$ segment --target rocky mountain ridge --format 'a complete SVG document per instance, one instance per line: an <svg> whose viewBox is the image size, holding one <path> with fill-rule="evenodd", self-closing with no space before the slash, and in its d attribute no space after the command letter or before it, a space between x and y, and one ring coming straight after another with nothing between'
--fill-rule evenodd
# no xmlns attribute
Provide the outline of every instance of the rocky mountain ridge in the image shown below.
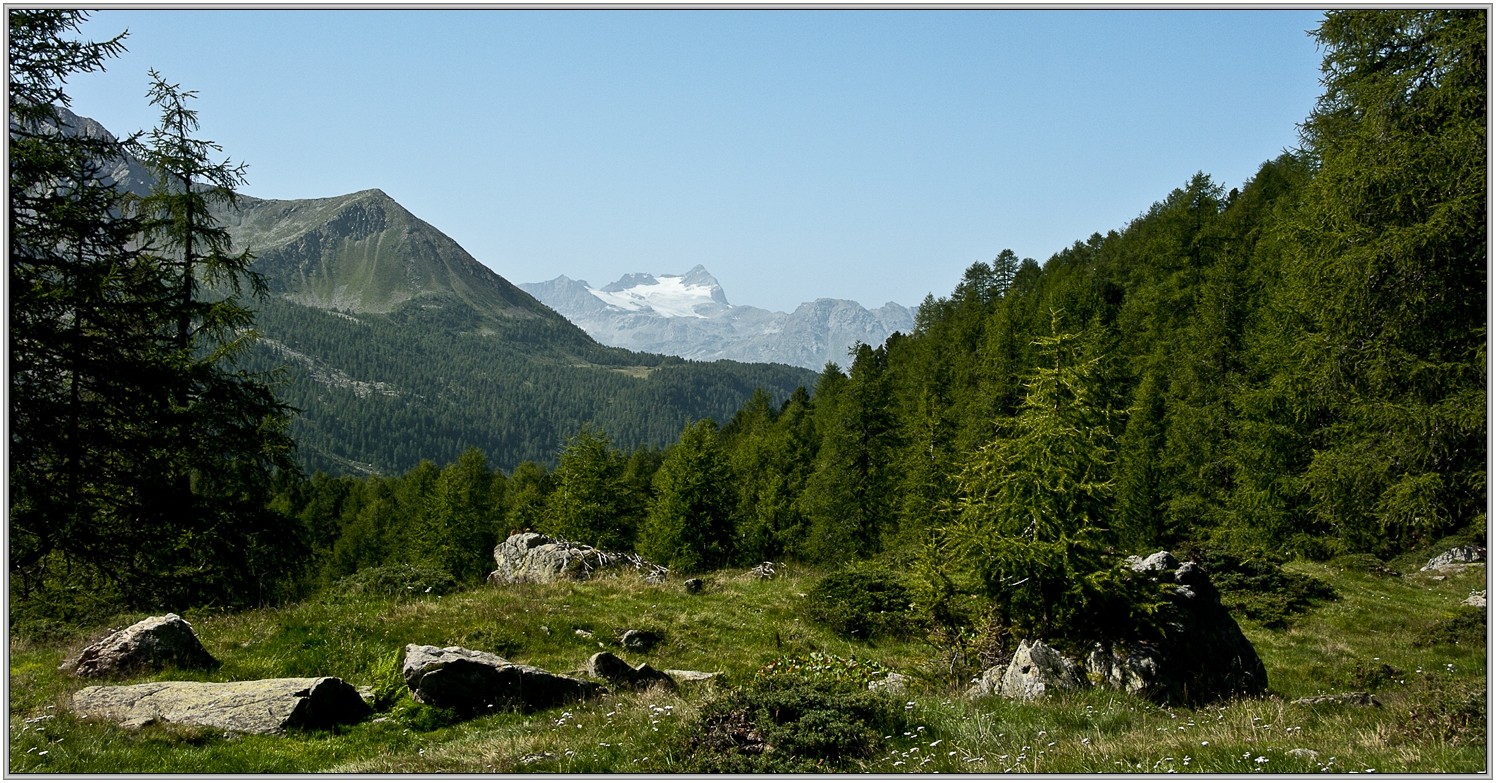
<svg viewBox="0 0 1496 783"><path fill-rule="evenodd" d="M859 342L878 346L896 331L908 332L913 326L913 310L891 302L872 310L850 300L823 298L801 304L793 312L784 313L751 306L730 304L721 286L703 266L698 265L683 275L632 273L600 288L563 275L545 282L518 285L605 345L701 360L729 359L748 362L774 362L818 370L831 361L846 367L849 350Z"/></svg>

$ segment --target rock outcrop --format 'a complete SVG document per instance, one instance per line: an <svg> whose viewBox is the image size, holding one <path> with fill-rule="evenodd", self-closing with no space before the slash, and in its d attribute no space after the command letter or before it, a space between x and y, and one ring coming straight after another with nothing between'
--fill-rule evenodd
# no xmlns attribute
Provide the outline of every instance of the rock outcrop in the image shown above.
<svg viewBox="0 0 1496 783"><path fill-rule="evenodd" d="M536 667L513 663L490 653L455 647L438 648L434 646L410 644L406 646L401 676L417 702L466 714L475 714L507 709L527 710L541 709L593 697L601 690L596 683L552 673Z"/></svg>
<svg viewBox="0 0 1496 783"><path fill-rule="evenodd" d="M618 689L643 690L658 685L674 691L675 684L671 677L644 662L633 668L619 657L609 652L600 652L593 655L588 661L587 670L588 675L597 678Z"/></svg>
<svg viewBox="0 0 1496 783"><path fill-rule="evenodd" d="M1206 572L1196 562L1181 564L1165 551L1144 558L1130 557L1127 562L1133 570L1155 582L1168 603L1162 610L1163 633L1149 639L1118 639L1095 645L1085 657L1084 665L1077 664L1042 642L1023 642L1009 663L989 669L969 691L970 695L998 694L1013 699L1032 699L1057 690L1069 690L1096 684L1170 704L1199 704L1226 698L1259 695L1267 691L1266 669L1257 653L1223 605Z"/></svg>
<svg viewBox="0 0 1496 783"><path fill-rule="evenodd" d="M99 677L122 676L159 671L168 667L187 669L210 669L219 664L197 638L190 624L174 613L161 616L148 618L109 635L63 661L58 670L81 677Z"/></svg>
<svg viewBox="0 0 1496 783"><path fill-rule="evenodd" d="M496 584L547 583L563 580L584 580L606 573L637 572L648 578L657 578L668 570L631 553L613 553L532 532L512 534L494 549L496 568L489 576L489 581Z"/></svg>
<svg viewBox="0 0 1496 783"><path fill-rule="evenodd" d="M1419 570L1430 571L1443 569L1453 566L1484 561L1485 553L1482 548L1472 545L1465 545L1452 548L1432 558Z"/></svg>
<svg viewBox="0 0 1496 783"><path fill-rule="evenodd" d="M1157 581L1169 603L1163 611L1165 629L1160 639L1144 641L1122 641L1096 647L1087 658L1087 669L1099 683L1167 703L1196 704L1234 697L1260 695L1267 691L1266 667L1225 607L1206 573L1196 562L1180 564L1164 551L1130 563L1135 570Z"/></svg>
<svg viewBox="0 0 1496 783"><path fill-rule="evenodd" d="M993 694L1014 700L1035 700L1053 692L1078 690L1088 686L1085 670L1041 641L1024 640L1020 643L1008 665L990 668L968 694L974 696Z"/></svg>
<svg viewBox="0 0 1496 783"><path fill-rule="evenodd" d="M154 723L212 727L235 733L272 734L295 728L316 729L360 721L373 712L354 687L336 677L290 678L218 683L174 681L145 683L125 686L89 686L72 696L71 710L80 717L108 720L130 729Z"/></svg>

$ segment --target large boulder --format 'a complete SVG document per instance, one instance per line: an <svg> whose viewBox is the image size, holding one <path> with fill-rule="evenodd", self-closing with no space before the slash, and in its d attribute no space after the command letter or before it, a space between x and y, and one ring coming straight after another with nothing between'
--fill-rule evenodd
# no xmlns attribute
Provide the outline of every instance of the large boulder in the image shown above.
<svg viewBox="0 0 1496 783"><path fill-rule="evenodd" d="M130 729L154 723L212 727L235 733L274 734L293 728L316 729L360 721L373 712L354 687L336 677L290 678L218 683L177 681L145 683L125 686L91 686L78 691L71 700L71 710L80 717L108 720Z"/></svg>
<svg viewBox="0 0 1496 783"><path fill-rule="evenodd" d="M606 552L591 546L578 544L532 532L512 534L494 549L496 568L489 576L489 581L496 584L547 583L564 580L583 580L606 573L636 571L648 579L658 577L667 570L632 553Z"/></svg>
<svg viewBox="0 0 1496 783"><path fill-rule="evenodd" d="M1161 637L1145 641L1121 640L1096 646L1087 658L1086 668L1095 682L1162 702L1181 704L1196 704L1234 697L1261 695L1267 691L1266 669L1257 653L1222 603L1206 572L1196 562L1178 564L1166 553L1157 553L1147 558L1129 561L1133 569L1156 582L1167 601Z"/></svg>
<svg viewBox="0 0 1496 783"><path fill-rule="evenodd" d="M1040 641L1024 641L1008 663L988 669L967 693L972 696L995 694L1012 699L1033 699L1052 692L1096 685L1120 690L1164 703L1197 704L1233 697L1260 695L1267 691L1266 669L1257 653L1223 605L1206 572L1195 562L1180 563L1165 551L1145 557L1129 557L1128 567L1155 584L1167 603L1161 610L1163 631L1147 639L1117 639L1096 645L1080 666Z"/></svg>
<svg viewBox="0 0 1496 783"><path fill-rule="evenodd" d="M148 618L109 635L63 661L58 670L81 677L125 676L158 671L171 666L184 669L206 669L216 667L218 663L197 638L190 624L174 613Z"/></svg>
<svg viewBox="0 0 1496 783"><path fill-rule="evenodd" d="M545 708L593 697L601 690L597 683L551 673L536 667L513 663L490 653L455 647L439 648L431 645L406 645L402 675L416 702L468 714L476 714L503 709L529 710Z"/></svg>
<svg viewBox="0 0 1496 783"><path fill-rule="evenodd" d="M1024 640L1020 644L1008 664L990 668L969 692L971 696L994 694L1013 700L1035 700L1053 692L1078 690L1088 686L1085 670L1043 642Z"/></svg>
<svg viewBox="0 0 1496 783"><path fill-rule="evenodd" d="M659 685L671 690L675 690L675 684L671 677L645 663L633 668L619 657L609 652L600 652L593 655L588 661L587 672L590 676L597 678L616 688L631 690L643 690Z"/></svg>

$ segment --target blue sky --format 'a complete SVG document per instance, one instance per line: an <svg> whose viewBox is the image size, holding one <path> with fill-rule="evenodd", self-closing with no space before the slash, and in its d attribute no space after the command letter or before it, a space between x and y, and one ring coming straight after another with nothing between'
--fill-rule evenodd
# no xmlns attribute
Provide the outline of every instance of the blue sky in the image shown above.
<svg viewBox="0 0 1496 783"><path fill-rule="evenodd" d="M152 127L157 117L145 99L149 68L197 93L203 135L249 166L248 194L264 198L316 198L379 187L512 282L537 282L563 274L601 286L629 272L681 273L701 263L719 278L731 302L783 310L819 296L915 305L927 294L948 295L967 266L1007 248L1040 261L1089 234L1121 228L1200 170L1227 188L1241 185L1267 160L1298 144L1298 129L1318 97L1320 53L1309 34L1321 17L1313 10L763 10L114 10L95 12L83 32L94 40L128 29L127 52L105 72L71 79L72 108L119 133Z"/></svg>

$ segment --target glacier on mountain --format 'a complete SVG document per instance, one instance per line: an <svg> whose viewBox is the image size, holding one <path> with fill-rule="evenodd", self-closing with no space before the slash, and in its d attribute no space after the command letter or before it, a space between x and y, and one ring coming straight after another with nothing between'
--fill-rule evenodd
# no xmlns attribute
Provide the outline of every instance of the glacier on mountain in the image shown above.
<svg viewBox="0 0 1496 783"><path fill-rule="evenodd" d="M893 302L870 311L854 301L824 298L802 304L789 314L750 306L730 304L719 282L700 264L683 275L631 273L601 288L562 275L549 281L518 286L605 344L646 352L671 354L698 360L728 359L749 362L773 362L819 370L832 361L843 367L849 364L848 352L857 342L879 345L895 331L909 331L913 326L913 312Z"/></svg>

